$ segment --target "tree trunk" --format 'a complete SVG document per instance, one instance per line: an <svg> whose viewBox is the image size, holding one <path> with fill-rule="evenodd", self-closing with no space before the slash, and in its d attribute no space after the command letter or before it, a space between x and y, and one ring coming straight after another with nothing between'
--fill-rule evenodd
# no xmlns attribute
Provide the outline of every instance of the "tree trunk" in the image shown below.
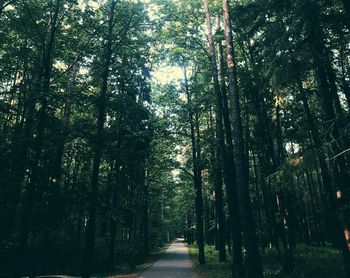
<svg viewBox="0 0 350 278"><path fill-rule="evenodd" d="M348 109L348 113L350 113L350 84L348 79L347 81L347 71L346 67L347 67L346 63L347 55L345 54L346 48L344 45L341 45L340 48L340 55L339 60L341 71L341 79L343 92L346 98ZM344 39L343 36L342 39Z"/></svg>
<svg viewBox="0 0 350 278"><path fill-rule="evenodd" d="M202 182L202 178L201 153L200 140L199 117L199 113L197 110L195 113L195 119L196 153L197 151L196 160L196 174L195 176L197 181L196 183L196 204L198 213L197 214L197 223L198 227L197 234L197 238L199 250L199 258L200 264L205 264L205 259L204 244L205 246L204 238L203 215L203 206L202 187L203 189Z"/></svg>
<svg viewBox="0 0 350 278"><path fill-rule="evenodd" d="M109 222L110 222L110 230L109 251L109 269L114 270L115 253L115 249L116 227L117 223L116 218L116 214L118 198L119 174L120 169L119 168L120 164L116 161L115 161L111 168L111 171L114 172L114 176L112 181L111 182L110 194L111 194L110 206L111 214ZM120 141L118 143L118 147L116 148L119 148ZM113 175L112 172L111 175Z"/></svg>
<svg viewBox="0 0 350 278"><path fill-rule="evenodd" d="M333 241L335 242L342 252L344 264L346 269L347 273L350 274L350 254L344 234L344 230L342 226L341 221L338 217L337 212L339 210L332 182L332 178L327 165L326 159L326 155L324 154L323 147L321 140L321 136L318 132L316 128L315 122L310 109L305 92L299 82L300 91L300 95L303 102L304 109L308 123L309 127L313 140L315 149L319 160L322 180L322 182L326 196L325 204L324 204L327 222L330 224L332 232L331 232ZM323 106L328 105L328 104L323 101Z"/></svg>
<svg viewBox="0 0 350 278"><path fill-rule="evenodd" d="M89 195L89 207L88 212L89 212L87 224L86 238L84 252L82 262L82 278L89 278L93 269L93 261L95 241L95 228L98 194L99 173L104 141L103 143L104 126L106 114L107 96L109 69L112 58L112 50L113 32L115 9L117 2L116 0L111 0L108 23L108 31L105 48L103 70L101 78L102 81L100 94L98 98L97 109L98 107L97 130L95 140L92 175L91 182L91 191Z"/></svg>
<svg viewBox="0 0 350 278"><path fill-rule="evenodd" d="M255 222L252 213L249 192L248 165L244 151L244 144L242 128L241 115L239 100L237 78L233 44L232 29L229 8L229 0L223 0L224 20L227 57L227 62L229 81L229 87L231 95L232 109L232 115L234 142L234 151L236 167L236 172L238 191L239 206L240 210L242 228L247 248L247 266L246 270L249 277L259 278L263 276L260 255L258 249Z"/></svg>
<svg viewBox="0 0 350 278"><path fill-rule="evenodd" d="M53 8L54 8L50 21L48 33L48 41L44 44L43 49L42 59L39 67L42 68L42 75L38 81L37 92L40 98L41 105L37 127L37 135L34 144L34 158L31 167L30 177L24 194L23 201L22 210L20 214L19 233L19 259L16 272L20 274L26 272L30 266L28 264L28 253L27 248L30 231L30 227L35 201L35 190L39 179L40 163L44 142L44 134L47 123L47 118L48 98L50 86L50 82L52 71L52 60L54 43L56 36L57 26L56 26L58 18L61 1L57 0ZM23 150L26 154L27 149ZM24 177L24 173L20 178ZM33 110L28 112L33 113Z"/></svg>
<svg viewBox="0 0 350 278"><path fill-rule="evenodd" d="M148 174L148 170L146 167L144 176L143 193L143 215L142 220L143 248L143 256L147 256L149 253L149 225L148 221L149 215L148 216L149 205L149 201L148 203L149 197L149 184L148 178L149 180Z"/></svg>
<svg viewBox="0 0 350 278"><path fill-rule="evenodd" d="M222 178L223 159L225 152L225 146L223 130L222 113L222 101L219 82L218 78L218 74L216 58L215 53L215 47L212 32L212 27L210 14L208 0L205 0L205 9L207 26L209 46L210 50L211 66L212 76L214 83L214 90L216 97L216 145L217 151L216 156L217 162L216 160L215 198L218 221L219 227L218 225L219 233L218 238L219 260L224 261L226 260L225 239L224 215L223 210L223 201Z"/></svg>
<svg viewBox="0 0 350 278"><path fill-rule="evenodd" d="M225 72L224 66L223 47L221 41L218 44L218 61L220 76L221 101L219 101L219 107L222 102L222 113L226 143L226 148L223 154L223 165L225 185L226 185L227 200L229 211L229 221L232 239L233 259L233 276L239 277L244 274L242 250L242 237L241 224L237 194L236 176L233 149L232 131L228 101ZM217 26L220 27L220 16L217 14Z"/></svg>
<svg viewBox="0 0 350 278"><path fill-rule="evenodd" d="M71 105L70 100L66 100L64 104L63 110L62 121L61 120L62 126L56 152L53 173L52 172L51 183L54 184L60 184L60 181L62 169L62 163L65 147L69 125L69 121L71 112ZM78 70L78 66L75 64L72 68L71 77L68 84L67 89L67 95L73 92L76 81ZM56 185L52 187L57 187Z"/></svg>
<svg viewBox="0 0 350 278"><path fill-rule="evenodd" d="M202 183L200 159L199 134L199 120L197 116L195 120L193 109L191 105L191 98L189 90L186 67L184 67L185 91L186 91L188 107L189 107L189 116L191 136L192 151L193 169L194 175L195 197L196 222L197 242L199 253L199 264L205 264L204 242L203 211Z"/></svg>

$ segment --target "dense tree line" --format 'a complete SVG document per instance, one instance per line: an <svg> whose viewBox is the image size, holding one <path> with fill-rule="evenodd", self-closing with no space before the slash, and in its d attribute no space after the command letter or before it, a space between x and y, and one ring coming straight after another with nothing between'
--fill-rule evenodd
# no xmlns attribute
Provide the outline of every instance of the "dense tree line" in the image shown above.
<svg viewBox="0 0 350 278"><path fill-rule="evenodd" d="M215 244L219 252L219 260L226 260L226 243L233 259L232 277L263 277L260 255L270 248L277 250L281 261L281 272L286 275L294 270L293 254L298 243L314 245L331 245L339 249L343 259L346 275L349 276L349 198L348 194L349 168L349 16L345 1L241 1L233 3L226 1L162 1L164 14L168 10L164 35L168 43L166 58L184 68L183 84L178 94L186 94L188 99L178 106L185 110L179 134L192 140L185 144L192 146L193 155L186 160L193 165L193 179L196 194L195 211L196 218L192 217L191 223L196 225L200 264L205 264L204 244Z"/></svg>
<svg viewBox="0 0 350 278"><path fill-rule="evenodd" d="M173 237L173 228L166 222L174 205L166 204L164 199L174 193L173 181L169 177L173 161L172 142L161 140L164 124L159 121L150 107L150 56L152 23L143 4L139 2L119 1L72 1L68 0L46 1L1 1L0 32L1 95L0 192L0 235L1 249L0 276L4 277L61 272L76 273L88 278L92 273L111 271L116 266L129 265L132 269L152 249Z"/></svg>
<svg viewBox="0 0 350 278"><path fill-rule="evenodd" d="M280 276L286 276L295 269L294 254L299 243L337 248L343 260L345 277L350 277L350 166L349 112L350 108L349 4L342 0L308 0L286 1L269 0L215 1L205 0L101 1L58 0L51 1L0 1L0 224L0 275L13 276L53 272L67 272L85 277L127 266L133 269L152 249L177 236L184 235L188 243L198 244L200 264L206 264L205 245L215 245L218 251L218 261L232 261L232 277L261 277L265 275L262 255L270 249L278 254ZM151 83L152 66L157 63L169 65L182 72L180 79L167 84Z"/></svg>

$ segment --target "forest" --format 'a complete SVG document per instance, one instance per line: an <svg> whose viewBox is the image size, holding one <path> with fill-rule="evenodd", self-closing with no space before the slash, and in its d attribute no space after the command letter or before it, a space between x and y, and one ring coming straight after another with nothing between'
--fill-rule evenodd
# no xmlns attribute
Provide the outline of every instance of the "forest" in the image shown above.
<svg viewBox="0 0 350 278"><path fill-rule="evenodd" d="M0 277L15 278L51 274L75 275L83 278L132 272L154 252L175 238L183 237L192 251L194 263L202 272L216 264L226 274L202 274L198 277L266 278L291 277L350 277L350 0L0 0Z"/></svg>

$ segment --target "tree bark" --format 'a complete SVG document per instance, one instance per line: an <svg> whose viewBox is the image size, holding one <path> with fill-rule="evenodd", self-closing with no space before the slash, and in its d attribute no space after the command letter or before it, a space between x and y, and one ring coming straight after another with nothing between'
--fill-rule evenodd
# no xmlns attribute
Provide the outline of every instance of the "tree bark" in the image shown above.
<svg viewBox="0 0 350 278"><path fill-rule="evenodd" d="M258 249L255 222L252 213L249 192L248 165L244 151L244 142L242 128L241 115L238 90L237 77L233 44L232 28L228 0L223 0L224 20L227 58L227 62L229 81L229 87L231 96L232 110L232 117L234 141L234 153L235 157L239 204L242 228L247 249L247 253L246 270L248 277L258 278L263 277L260 255Z"/></svg>
<svg viewBox="0 0 350 278"><path fill-rule="evenodd" d="M216 146L217 150L216 155L216 170L215 197L216 206L219 226L218 225L219 232L218 239L219 257L219 261L226 261L225 238L225 230L224 223L223 202L222 177L223 160L223 156L225 152L225 147L223 130L222 113L222 104L220 88L218 77L217 61L216 61L214 40L212 33L212 27L210 14L208 0L204 0L205 8L207 28L210 52L211 66L212 76L214 83L214 90L216 98Z"/></svg>
<svg viewBox="0 0 350 278"><path fill-rule="evenodd" d="M82 271L81 269L82 278L89 278L93 269L93 262L95 242L95 232L96 216L98 197L98 193L99 173L103 148L103 144L104 126L106 114L107 97L109 70L112 58L112 52L113 30L115 13L115 9L117 2L116 0L110 0L110 7L108 23L108 33L107 35L104 56L104 61L103 70L101 78L102 83L97 105L98 110L97 127L94 150L93 165L91 184L91 191L89 195L89 204L86 237L84 252L82 262Z"/></svg>
<svg viewBox="0 0 350 278"><path fill-rule="evenodd" d="M231 216L230 219L230 223L232 231L234 254L234 259L236 266L237 275L243 274L242 242L241 229L241 223L237 195L237 188L233 146L232 133L228 100L226 82L226 75L224 63L223 47L221 41L218 44L218 60L220 79L221 100L219 106L222 101L222 114L226 144L224 149L223 160L224 176L226 187L229 211ZM220 16L217 14L217 23L220 28Z"/></svg>
<svg viewBox="0 0 350 278"><path fill-rule="evenodd" d="M193 167L194 176L195 196L196 223L197 244L199 251L199 264L205 264L204 242L203 209L202 185L200 153L199 140L199 121L198 117L194 115L189 88L187 74L187 70L184 66L184 71L185 89L187 97L187 101L189 109L189 116L191 136L192 153Z"/></svg>
<svg viewBox="0 0 350 278"><path fill-rule="evenodd" d="M305 92L300 84L300 95L302 99L305 112L311 134L313 139L314 145L320 165L321 175L322 179L323 189L326 195L325 197L324 204L327 222L331 225L331 233L333 241L335 242L338 248L342 251L343 259L345 267L347 273L350 274L350 254L344 234L344 230L341 221L338 216L338 210L339 210L335 194L331 176L326 160L326 156L323 149L323 145L321 140L321 136L316 128L315 122L310 109Z"/></svg>
<svg viewBox="0 0 350 278"><path fill-rule="evenodd" d="M41 107L38 113L39 113L36 138L34 142L34 158L31 164L31 171L29 181L24 192L22 209L20 213L19 234L19 255L17 268L16 272L20 274L27 272L29 267L28 262L28 253L27 248L30 231L30 227L35 201L35 191L39 178L40 165L39 164L41 157L45 138L43 138L47 123L47 118L48 98L50 86L50 82L52 71L52 60L55 38L56 38L57 24L61 2L60 0L57 0L53 8L52 15L48 29L48 38L43 47L43 51L39 68L40 73L38 81L37 92L40 98ZM28 129L32 124L33 117L30 113L34 113L34 102L30 105ZM29 146L27 144L22 154L26 154ZM24 179L24 174L20 176Z"/></svg>
<svg viewBox="0 0 350 278"><path fill-rule="evenodd" d="M143 195L143 211L142 224L143 244L143 255L146 256L149 254L149 225L148 221L149 215L148 211L149 209L149 184L148 169L146 168L144 172ZM146 164L147 166L147 161Z"/></svg>

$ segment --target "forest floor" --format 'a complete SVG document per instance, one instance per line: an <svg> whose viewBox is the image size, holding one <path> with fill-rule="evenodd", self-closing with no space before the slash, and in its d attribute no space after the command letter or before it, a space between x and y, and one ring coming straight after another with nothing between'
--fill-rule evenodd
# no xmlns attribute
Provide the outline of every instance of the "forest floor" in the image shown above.
<svg viewBox="0 0 350 278"><path fill-rule="evenodd" d="M333 248L329 247L318 247L303 245L299 245L296 250L295 257L295 269L290 275L284 275L281 270L281 264L277 253L273 250L266 252L263 256L264 277L269 278L280 278L284 277L293 278L317 278L321 277L334 278L340 278L345 277L343 270L343 266L341 256L339 252ZM194 245L190 245L189 248L190 256L193 262L196 271L197 271L199 278L226 278L231 277L231 262L218 262L218 255L214 246L206 246L205 254L206 256L206 265L200 267L198 260L198 248Z"/></svg>

